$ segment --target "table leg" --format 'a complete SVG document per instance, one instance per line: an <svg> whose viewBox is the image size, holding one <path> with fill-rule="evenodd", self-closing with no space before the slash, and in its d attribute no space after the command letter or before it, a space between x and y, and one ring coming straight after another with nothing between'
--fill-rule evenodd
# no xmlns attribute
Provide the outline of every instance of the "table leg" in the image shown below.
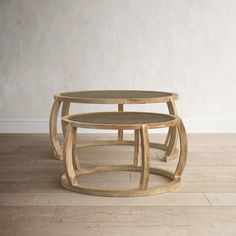
<svg viewBox="0 0 236 236"><path fill-rule="evenodd" d="M76 177L76 173L74 167L74 154L73 152L75 144L75 140L76 132L77 128L75 127L70 123L69 122L67 129L67 130L64 147L64 161L65 171L67 179L72 186L78 186L78 182Z"/></svg>
<svg viewBox="0 0 236 236"><path fill-rule="evenodd" d="M135 130L135 134L134 149L134 157L133 164L134 166L138 166L139 162L141 147L140 131L139 129L137 130Z"/></svg>
<svg viewBox="0 0 236 236"><path fill-rule="evenodd" d="M49 126L50 135L54 150L54 157L57 159L62 160L63 158L63 150L57 135L57 121L59 109L60 109L61 101L60 101L56 98L54 98L54 102L51 110Z"/></svg>
<svg viewBox="0 0 236 236"><path fill-rule="evenodd" d="M74 165L74 169L79 170L80 168L79 156L78 155L77 143L76 138L77 140L77 131L76 129L76 133L73 137L73 157Z"/></svg>
<svg viewBox="0 0 236 236"><path fill-rule="evenodd" d="M141 137L142 155L142 160L141 173L139 189L142 190L143 190L147 189L149 177L149 142L148 133L146 125L142 125L141 130Z"/></svg>
<svg viewBox="0 0 236 236"><path fill-rule="evenodd" d="M175 178L180 177L181 177L182 174L186 163L187 158L188 146L187 137L186 133L185 128L181 119L179 119L179 122L177 126L179 136L180 140L180 155L178 163L176 169L175 174Z"/></svg>
<svg viewBox="0 0 236 236"><path fill-rule="evenodd" d="M171 131L169 130L171 130L169 126L167 135L164 145L167 146L169 145L171 135Z"/></svg>
<svg viewBox="0 0 236 236"><path fill-rule="evenodd" d="M177 141L177 127L170 127L168 131L167 137L165 143L165 144L167 147L165 154L163 158L163 161L168 161L168 159L172 159L173 155L175 154ZM171 99L171 100L167 102L168 109L170 114L177 116L177 110L175 105L174 100Z"/></svg>
<svg viewBox="0 0 236 236"><path fill-rule="evenodd" d="M118 141L123 141L123 130L118 130ZM124 104L118 104L118 112L123 112L124 110Z"/></svg>
<svg viewBox="0 0 236 236"><path fill-rule="evenodd" d="M64 101L62 105L61 117L65 116L69 114L70 102ZM62 121L64 120L61 120L61 123L64 139L66 135L66 124Z"/></svg>

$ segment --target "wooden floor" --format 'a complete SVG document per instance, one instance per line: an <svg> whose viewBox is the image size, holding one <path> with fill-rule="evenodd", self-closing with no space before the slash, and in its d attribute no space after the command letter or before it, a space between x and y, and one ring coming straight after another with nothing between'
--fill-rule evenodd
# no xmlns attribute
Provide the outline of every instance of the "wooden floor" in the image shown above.
<svg viewBox="0 0 236 236"><path fill-rule="evenodd" d="M48 235L66 236L77 235L81 236L142 235L178 235L182 236L191 235L236 235L236 134L198 134L188 135L189 141L189 157L182 181L182 186L174 192L155 196L134 198L111 198L87 196L65 191L60 185L60 177L63 172L63 163L52 158L52 150L49 135L26 134L2 135L0 137L0 235L35 236ZM115 146L111 147L100 147L82 148L79 152L82 165L103 164L125 164L132 163L133 153L133 147ZM91 176L84 176L82 181L99 186L134 186L138 186L138 173L98 174ZM162 163L160 159L162 153L151 149L151 165L175 168L176 162ZM152 176L150 180L150 185L158 184L166 180ZM105 136L84 135L79 137L82 140L97 138L101 139ZM156 141L164 137L162 135L152 135L151 139Z"/></svg>

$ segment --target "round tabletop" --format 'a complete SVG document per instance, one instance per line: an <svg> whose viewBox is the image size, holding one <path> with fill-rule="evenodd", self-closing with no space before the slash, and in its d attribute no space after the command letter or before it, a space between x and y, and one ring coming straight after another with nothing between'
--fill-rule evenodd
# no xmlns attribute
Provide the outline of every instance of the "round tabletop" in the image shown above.
<svg viewBox="0 0 236 236"><path fill-rule="evenodd" d="M158 113L140 112L95 112L93 113L87 113L71 115L66 116L62 118L65 122L69 122L74 124L79 127L90 128L113 129L121 128L124 129L131 129L138 128L142 125L147 125L148 128L156 128L167 127L175 125L178 118L176 116Z"/></svg>
<svg viewBox="0 0 236 236"><path fill-rule="evenodd" d="M82 103L103 104L133 104L156 103L167 102L172 99L174 100L178 99L178 94L174 93L158 91L133 90L95 90L91 91L82 91L64 92L56 94L55 96L58 100L77 103Z"/></svg>

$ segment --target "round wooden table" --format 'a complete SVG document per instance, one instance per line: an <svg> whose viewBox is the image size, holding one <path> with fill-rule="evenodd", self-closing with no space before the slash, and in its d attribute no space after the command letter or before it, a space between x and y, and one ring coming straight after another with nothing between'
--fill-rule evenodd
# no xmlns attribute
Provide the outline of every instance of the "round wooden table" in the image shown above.
<svg viewBox="0 0 236 236"><path fill-rule="evenodd" d="M124 111L124 104L136 104L159 103L166 103L168 108L169 114L177 116L177 110L175 104L175 100L179 99L176 93L163 92L159 91L129 90L95 90L93 91L82 91L64 92L54 95L54 102L51 110L50 119L50 135L54 149L54 156L56 159L63 160L63 147L58 137L57 126L57 122L61 105L62 104L61 117L65 116L69 114L69 108L71 103L103 104L117 104L119 113ZM158 143L150 142L150 147L160 149L165 151L165 153L162 160L165 161L176 158L180 152L176 149L177 135L177 127L169 127L168 133L166 139L164 143ZM135 145L134 140L123 140L123 130L118 128L118 136L117 140L111 140L85 143L83 146L103 145ZM62 126L63 136L65 137L66 132L66 128L65 124L62 119Z"/></svg>
<svg viewBox="0 0 236 236"><path fill-rule="evenodd" d="M180 184L181 177L186 163L188 146L186 133L182 121L178 116L158 113L136 112L128 112L101 112L77 114L64 116L62 119L67 125L67 131L64 148L64 162L65 172L62 176L61 181L63 187L69 190L83 194L114 197L145 196L167 192L177 188ZM135 135L134 155L133 164L127 165L111 165L82 167L79 162L80 158L76 151L77 143L81 143L81 139L77 141L77 128L105 129L112 130L134 130L136 137ZM161 168L155 168L150 166L149 145L148 129L168 128L166 127L176 127L179 135L180 143L180 153L178 162L175 171ZM120 188L118 189L114 187L110 188L106 187L100 188L96 185L96 181L90 186L83 182L81 178L84 175L89 175L94 173L109 172L118 172L117 171L140 172L140 179L135 188ZM168 183L160 184L154 186L150 186L149 181L149 174L159 175L168 179ZM126 181L130 181L129 177Z"/></svg>

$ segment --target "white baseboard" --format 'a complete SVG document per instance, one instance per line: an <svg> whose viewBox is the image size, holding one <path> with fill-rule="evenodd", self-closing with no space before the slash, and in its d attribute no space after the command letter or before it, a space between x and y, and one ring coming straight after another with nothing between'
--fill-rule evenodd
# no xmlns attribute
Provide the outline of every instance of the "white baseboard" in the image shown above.
<svg viewBox="0 0 236 236"><path fill-rule="evenodd" d="M219 120L207 119L203 120L197 119L183 119L186 129L188 133L236 133L236 119L229 119ZM0 119L0 133L49 133L49 123L48 119ZM87 129L83 129L83 133L104 133L107 131L101 130ZM60 123L61 122L57 122L59 123L58 128L59 132L61 132ZM155 129L151 132L157 132ZM162 132L165 132L164 128ZM108 131L109 133L113 131Z"/></svg>

